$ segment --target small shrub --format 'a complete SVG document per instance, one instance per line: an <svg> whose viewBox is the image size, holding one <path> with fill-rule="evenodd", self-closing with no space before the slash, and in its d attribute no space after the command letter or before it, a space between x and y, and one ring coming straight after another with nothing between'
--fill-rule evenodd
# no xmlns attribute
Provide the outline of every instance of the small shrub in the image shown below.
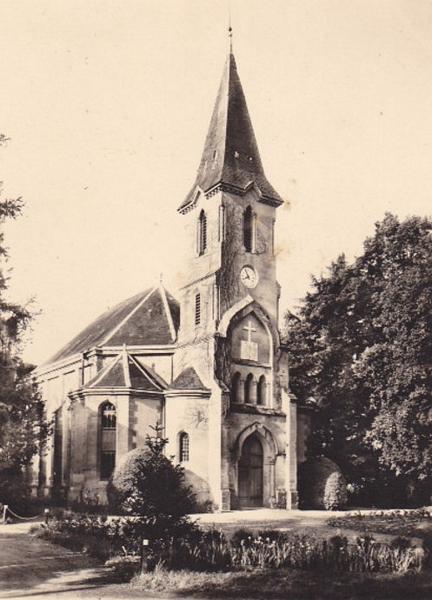
<svg viewBox="0 0 432 600"><path fill-rule="evenodd" d="M270 542L274 542L273 541L281 543L287 540L289 536L286 533L276 529L266 529L258 531L258 537Z"/></svg>
<svg viewBox="0 0 432 600"><path fill-rule="evenodd" d="M326 506L341 508L345 505L347 500L346 487L346 482L340 469L334 462L324 456L318 458L310 459L304 463L299 468L299 498L300 508L307 509L330 509Z"/></svg>
<svg viewBox="0 0 432 600"><path fill-rule="evenodd" d="M195 509L195 500L191 488L185 484L184 469L179 465L174 465L172 461L164 455L164 449L168 440L157 435L153 436L147 435L145 448L132 450L124 456L116 467L107 489L109 503L116 510L122 511L126 514L145 516L154 518L156 523L159 518L163 519L168 516L181 518Z"/></svg>
<svg viewBox="0 0 432 600"><path fill-rule="evenodd" d="M122 533L122 525L117 519L109 522L106 517L100 517L92 515L75 514L71 513L67 515L59 518L54 517L49 520L48 524L42 524L31 532L35 536L63 546L75 551L79 551L84 552L103 560L106 560L120 548L123 540Z"/></svg>
<svg viewBox="0 0 432 600"><path fill-rule="evenodd" d="M234 533L231 538L231 543L235 546L236 546L240 545L242 541L252 540L254 536L254 533L250 530L243 528L238 528Z"/></svg>
<svg viewBox="0 0 432 600"><path fill-rule="evenodd" d="M393 548L398 549L405 550L411 546L411 541L405 537L399 536L390 541L390 547Z"/></svg>
<svg viewBox="0 0 432 600"><path fill-rule="evenodd" d="M325 483L323 502L326 510L337 510L345 507L347 503L347 494L346 483L341 473L342 472L335 471L330 474Z"/></svg>

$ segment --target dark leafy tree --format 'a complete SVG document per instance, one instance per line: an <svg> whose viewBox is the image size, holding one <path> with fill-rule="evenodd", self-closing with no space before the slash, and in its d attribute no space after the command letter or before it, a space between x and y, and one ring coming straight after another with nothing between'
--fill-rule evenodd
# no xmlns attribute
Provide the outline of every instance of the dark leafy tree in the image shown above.
<svg viewBox="0 0 432 600"><path fill-rule="evenodd" d="M313 398L319 408L311 450L315 453L326 455L341 465L346 475L358 488L369 489L378 501L387 489L394 502L402 501L394 491L398 488L407 501L413 494L426 500L432 490L432 299L432 223L429 219L413 217L401 222L395 216L388 214L383 221L376 224L375 235L365 241L363 254L350 265L342 255L330 267L327 274L313 280L312 290L305 298L297 317L287 313L285 321L291 361L291 384L294 392L303 400Z"/></svg>
<svg viewBox="0 0 432 600"><path fill-rule="evenodd" d="M9 301L6 297L8 278L5 272L8 255L4 242L4 233L0 230L0 502L20 505L27 490L23 476L34 455L39 451L48 433L48 425L44 419L43 408L39 395L30 375L32 367L23 363L20 355L23 336L31 321L31 314L29 309ZM0 227L8 219L16 219L21 213L23 204L21 199L2 198L0 193ZM0 147L8 140L0 133Z"/></svg>

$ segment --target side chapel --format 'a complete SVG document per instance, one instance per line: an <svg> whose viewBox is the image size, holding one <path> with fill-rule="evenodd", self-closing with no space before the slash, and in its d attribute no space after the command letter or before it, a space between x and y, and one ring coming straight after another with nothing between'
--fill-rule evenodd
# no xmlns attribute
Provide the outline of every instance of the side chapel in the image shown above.
<svg viewBox="0 0 432 600"><path fill-rule="evenodd" d="M160 425L169 442L166 452L185 467L187 477L201 502L209 502L214 511L264 506L293 508L297 506L297 467L305 458L305 449L310 427L308 411L297 404L289 388L287 349L281 342L278 327L280 287L277 281L274 230L276 214L283 201L265 175L232 49L229 50L195 182L178 209L180 225L186 228L189 242L186 278L177 300L160 284L122 302L99 317L36 372L49 415L53 415L55 427L50 448L35 464L33 484L38 493L74 500L90 494L106 500L106 485L117 462L129 451L143 445L151 426Z"/></svg>

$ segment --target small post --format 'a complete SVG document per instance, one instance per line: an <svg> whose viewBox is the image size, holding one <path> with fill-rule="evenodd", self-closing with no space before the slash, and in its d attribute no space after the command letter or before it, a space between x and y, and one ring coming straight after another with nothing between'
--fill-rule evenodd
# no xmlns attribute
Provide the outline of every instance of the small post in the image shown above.
<svg viewBox="0 0 432 600"><path fill-rule="evenodd" d="M146 547L149 545L149 540L145 538L142 539L141 550L141 573L147 572L148 568L148 563L146 551Z"/></svg>
<svg viewBox="0 0 432 600"><path fill-rule="evenodd" d="M2 523L5 524L7 523L6 516L7 515L8 505L4 505L3 508L3 510Z"/></svg>

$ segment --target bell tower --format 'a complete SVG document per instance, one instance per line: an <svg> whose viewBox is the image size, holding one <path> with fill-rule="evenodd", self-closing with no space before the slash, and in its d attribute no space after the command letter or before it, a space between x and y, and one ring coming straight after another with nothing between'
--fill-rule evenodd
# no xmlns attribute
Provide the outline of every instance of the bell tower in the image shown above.
<svg viewBox="0 0 432 600"><path fill-rule="evenodd" d="M184 286L182 290L179 344L186 344L214 334L224 314L245 298L252 298L261 305L277 330L279 289L276 277L274 246L274 227L277 207L284 202L266 178L233 53L230 47L194 185L177 211L182 215L189 238L188 261L184 270Z"/></svg>
<svg viewBox="0 0 432 600"><path fill-rule="evenodd" d="M180 322L174 368L174 389L178 378L188 379L188 388L176 408L182 415L197 394L201 394L207 415L206 446L199 458L207 454L207 480L213 502L223 510L256 506L295 506L296 491L296 409L288 389L288 366L286 350L280 343L278 328L279 285L277 281L274 236L276 210L284 202L266 178L231 45L229 50L194 184L178 210L188 238L188 257L183 269L184 281L180 296ZM198 376L189 377L192 368Z"/></svg>

